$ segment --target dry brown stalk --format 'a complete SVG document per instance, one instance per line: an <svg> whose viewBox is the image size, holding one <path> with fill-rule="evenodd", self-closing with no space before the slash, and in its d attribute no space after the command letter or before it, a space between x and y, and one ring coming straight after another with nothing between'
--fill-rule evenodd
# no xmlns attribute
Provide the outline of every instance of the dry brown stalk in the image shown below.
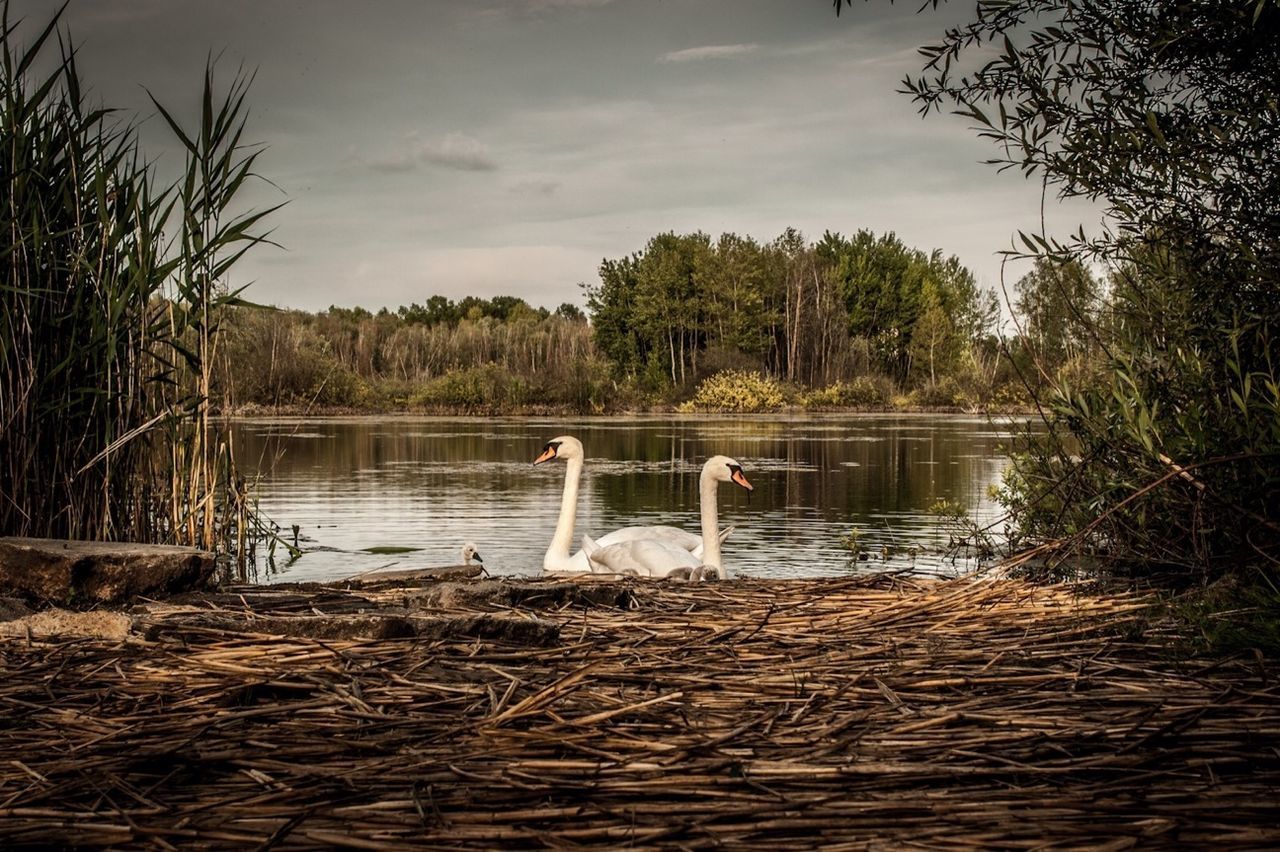
<svg viewBox="0 0 1280 852"><path fill-rule="evenodd" d="M290 618L362 618L403 609L414 597L403 587L353 590L247 587L179 605L153 604L141 618L152 627L126 641L16 638L0 641L0 835L10 843L120 846L269 845L285 848L562 848L566 846L844 848L1019 848L1175 845L1253 848L1280 844L1272 807L1280 784L1280 689L1252 659L1177 661L1146 638L1170 635L1139 596L1087 594L1068 586L1035 587L1016 581L861 579L680 585L632 581L626 608L601 603L617 596L551 594L495 594L428 614L458 624L481 615L543 619L559 627L559 644L533 647L512 636L441 635L374 639L247 635L203 625L202 617L287 625Z"/></svg>

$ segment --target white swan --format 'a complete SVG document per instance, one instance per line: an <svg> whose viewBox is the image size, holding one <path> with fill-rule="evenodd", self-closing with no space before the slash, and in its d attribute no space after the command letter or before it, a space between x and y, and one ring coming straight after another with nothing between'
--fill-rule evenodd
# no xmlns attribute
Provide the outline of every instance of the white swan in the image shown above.
<svg viewBox="0 0 1280 852"><path fill-rule="evenodd" d="M692 579L718 578L724 579L728 576L723 567L718 530L717 486L719 482L733 482L749 491L754 490L737 461L725 456L713 456L704 464L699 483L702 541L707 543L704 554L699 556L661 539L643 539L605 545L593 541L584 533L583 549L596 572L653 577L682 576Z"/></svg>
<svg viewBox="0 0 1280 852"><path fill-rule="evenodd" d="M567 466L561 509L553 537L544 556L543 569L547 572L570 573L588 573L592 571L592 565L583 551L570 553L576 518L579 483L585 459L583 447L579 440L570 436L560 436L548 442L534 462L534 466L556 459L565 459ZM676 547L701 557L703 553L703 539L676 527L659 525L625 527L603 536L595 544L605 547L630 541L651 539L668 541ZM729 526L720 535L717 546L734 530Z"/></svg>

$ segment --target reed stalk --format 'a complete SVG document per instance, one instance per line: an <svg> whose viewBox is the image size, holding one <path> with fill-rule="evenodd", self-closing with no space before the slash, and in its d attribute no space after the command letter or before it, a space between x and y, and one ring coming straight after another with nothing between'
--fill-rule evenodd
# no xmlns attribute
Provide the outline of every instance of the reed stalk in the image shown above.
<svg viewBox="0 0 1280 852"><path fill-rule="evenodd" d="M0 4L0 178L5 188L0 223L4 236L0 291L0 534L181 543L211 548L219 545L219 507L227 503L226 483L235 482L225 435L212 419L208 401L212 366L217 354L220 312L241 298L224 283L234 263L265 237L254 230L271 210L242 212L239 197L261 149L244 144L245 98L252 76L237 72L225 94L217 94L212 65L206 66L198 126L188 132L162 104L155 106L186 153L184 173L175 181L163 182L140 148L134 124L86 100L69 35L55 16L24 46L6 1Z"/></svg>

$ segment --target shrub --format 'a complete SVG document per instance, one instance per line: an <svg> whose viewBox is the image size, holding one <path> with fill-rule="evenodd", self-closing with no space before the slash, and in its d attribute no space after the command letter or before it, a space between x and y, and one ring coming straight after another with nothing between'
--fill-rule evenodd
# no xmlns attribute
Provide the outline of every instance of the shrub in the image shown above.
<svg viewBox="0 0 1280 852"><path fill-rule="evenodd" d="M801 404L808 409L814 409L848 407L877 407L887 405L892 397L894 388L891 380L883 376L859 376L848 382L838 381L826 387L812 390L801 396Z"/></svg>
<svg viewBox="0 0 1280 852"><path fill-rule="evenodd" d="M931 408L942 408L965 407L971 406L975 401L961 388L959 383L955 378L948 376L933 382L928 382L911 392L909 396L910 404L917 406Z"/></svg>
<svg viewBox="0 0 1280 852"><path fill-rule="evenodd" d="M680 411L695 411L756 412L778 410L786 403L786 395L782 385L777 380L759 373L735 370L726 370L709 377L700 383L692 399L680 407Z"/></svg>
<svg viewBox="0 0 1280 852"><path fill-rule="evenodd" d="M1031 406L1031 397L1025 385L1018 381L1011 381L998 385L992 392L990 401L993 406L1000 409L1013 408L1025 408Z"/></svg>
<svg viewBox="0 0 1280 852"><path fill-rule="evenodd" d="M517 407L529 403L536 396L531 385L524 379L498 364L489 363L479 366L453 370L428 382L411 395L409 404L426 407L437 406L461 408L468 410L489 410L507 406Z"/></svg>

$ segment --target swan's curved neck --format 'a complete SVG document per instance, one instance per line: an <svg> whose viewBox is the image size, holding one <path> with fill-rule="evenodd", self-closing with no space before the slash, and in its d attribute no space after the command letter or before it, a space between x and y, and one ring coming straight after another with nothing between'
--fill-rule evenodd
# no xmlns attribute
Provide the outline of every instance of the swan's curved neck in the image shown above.
<svg viewBox="0 0 1280 852"><path fill-rule="evenodd" d="M578 456L568 459L560 514L553 537L546 552L546 558L569 559L576 517L576 512L578 500L579 482L583 466L583 459Z"/></svg>
<svg viewBox="0 0 1280 852"><path fill-rule="evenodd" d="M720 568L722 564L718 525L718 511L717 496L718 482L705 469L700 477L700 495L701 529L703 545L703 564Z"/></svg>

